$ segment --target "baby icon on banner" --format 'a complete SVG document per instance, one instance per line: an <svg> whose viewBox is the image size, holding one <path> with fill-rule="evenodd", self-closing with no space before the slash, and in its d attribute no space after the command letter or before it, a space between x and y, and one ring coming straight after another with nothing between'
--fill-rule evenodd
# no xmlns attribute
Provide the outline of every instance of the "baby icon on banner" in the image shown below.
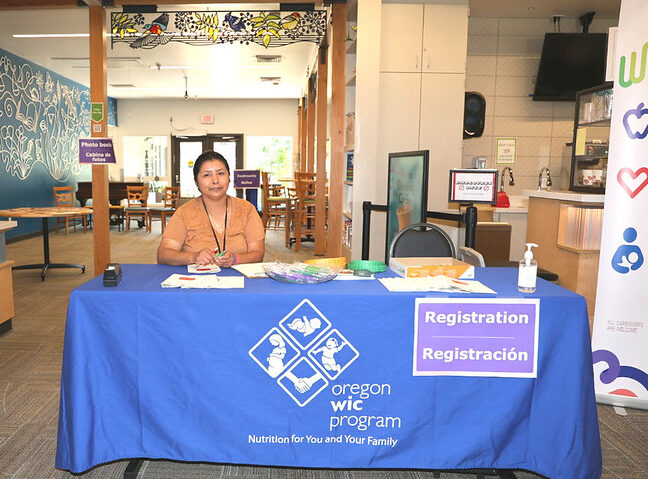
<svg viewBox="0 0 648 479"><path fill-rule="evenodd" d="M612 259L612 266L614 270L622 274L626 274L631 270L637 270L642 266L644 259L641 249L636 244L629 244L635 241L637 237L637 232L634 228L630 227L624 230L623 238L628 244L623 244L618 247Z"/></svg>
<svg viewBox="0 0 648 479"><path fill-rule="evenodd" d="M331 329L331 323L308 299L304 299L279 322L280 329L273 327L250 349L249 354L256 363L272 378L278 378L277 383L300 407L304 406L328 386L330 381L335 379L352 363L359 357L359 353L338 329Z"/></svg>

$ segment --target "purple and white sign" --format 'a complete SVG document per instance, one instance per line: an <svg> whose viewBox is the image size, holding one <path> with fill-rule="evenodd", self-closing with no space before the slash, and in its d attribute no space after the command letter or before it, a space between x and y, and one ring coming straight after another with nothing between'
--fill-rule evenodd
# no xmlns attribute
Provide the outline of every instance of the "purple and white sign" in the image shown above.
<svg viewBox="0 0 648 479"><path fill-rule="evenodd" d="M84 164L103 164L116 163L116 158L114 153L113 142L111 138L83 138L79 140L79 163Z"/></svg>
<svg viewBox="0 0 648 479"><path fill-rule="evenodd" d="M539 299L516 298L502 299L417 298L415 305L415 322L413 376L430 376L434 375L453 376L536 377L539 321Z"/></svg>
<svg viewBox="0 0 648 479"><path fill-rule="evenodd" d="M260 180L261 174L260 170L234 170L234 188L240 189L251 188L260 188Z"/></svg>

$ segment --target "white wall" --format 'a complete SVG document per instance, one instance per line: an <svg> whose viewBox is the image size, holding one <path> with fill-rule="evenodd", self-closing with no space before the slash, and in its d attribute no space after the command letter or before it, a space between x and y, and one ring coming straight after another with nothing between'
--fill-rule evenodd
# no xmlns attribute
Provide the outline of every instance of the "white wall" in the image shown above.
<svg viewBox="0 0 648 479"><path fill-rule="evenodd" d="M109 136L113 137L118 164L112 167L109 173L115 181L119 179L119 171L123 166L123 149L122 136L153 136L223 134L242 134L246 136L292 136L296 147L298 124L296 99L264 100L231 99L225 100L142 100L120 99L118 103L118 119L119 127L109 129ZM200 115L214 115L214 123L204 125L200 123ZM168 156L168 170L170 175L171 147L169 143Z"/></svg>
<svg viewBox="0 0 648 479"><path fill-rule="evenodd" d="M568 181L571 149L564 144L573 140L574 102L533 101L531 97L545 33L554 31L551 18L524 19L520 18L471 18L469 22L466 91L479 91L486 99L486 119L483 137L463 140L463 167L471 167L471 159L475 156L487 156L487 167L501 169L504 165L496 165L496 138L501 137L517 137L517 163L512 166L516 182L514 186L504 186L508 194L521 194L523 189L537 189L538 173L542 167L550 167L554 190L563 189ZM589 31L593 33L607 33L609 28L617 25L619 19L606 19L595 17ZM561 23L561 32L566 33L582 31L577 18L562 18Z"/></svg>

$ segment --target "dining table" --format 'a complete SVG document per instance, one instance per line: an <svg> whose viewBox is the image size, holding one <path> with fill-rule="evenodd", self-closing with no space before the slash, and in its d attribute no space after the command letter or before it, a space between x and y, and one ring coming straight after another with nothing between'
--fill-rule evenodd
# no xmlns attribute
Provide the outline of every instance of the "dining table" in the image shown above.
<svg viewBox="0 0 648 479"><path fill-rule="evenodd" d="M92 209L83 207L56 206L52 207L22 207L0 210L0 217L15 218L42 218L43 256L43 262L36 264L27 264L14 266L13 270L41 269L41 278L44 282L47 273L49 269L69 268L80 268L84 274L86 266L81 264L57 263L50 262L49 236L49 224L48 219L52 218L79 215L87 215L92 214Z"/></svg>

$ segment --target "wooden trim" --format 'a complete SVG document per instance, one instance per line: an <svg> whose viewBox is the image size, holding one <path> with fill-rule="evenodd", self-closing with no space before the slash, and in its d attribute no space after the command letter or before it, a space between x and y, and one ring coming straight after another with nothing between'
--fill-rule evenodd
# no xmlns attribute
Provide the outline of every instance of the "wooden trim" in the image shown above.
<svg viewBox="0 0 648 479"><path fill-rule="evenodd" d="M299 168L299 171L302 172L306 171L307 159L307 116L309 105L308 105L306 97L303 97L301 102L302 106L301 111L302 115L301 122L300 152L301 152Z"/></svg>
<svg viewBox="0 0 648 479"><path fill-rule="evenodd" d="M317 133L316 178L316 192L324 192L326 189L326 144L328 127L327 122L327 94L328 72L328 48L324 47L320 47L318 57L317 84ZM325 195L320 193L316 197L315 239L314 250L314 255L324 255L326 252L326 199Z"/></svg>
<svg viewBox="0 0 648 479"><path fill-rule="evenodd" d="M297 112L298 118L298 132L296 146L297 144L297 151L296 160L294 163L294 171L301 171L301 160L303 157L304 151L302 147L303 127L303 107L301 99L298 102L298 108Z"/></svg>
<svg viewBox="0 0 648 479"><path fill-rule="evenodd" d="M91 6L89 10L89 25L90 39L89 43L90 61L90 94L91 102L102 102L104 106L103 120L99 122L91 121L91 137L105 137L107 133L107 78L105 10L101 7ZM94 264L94 276L101 274L110 260L110 238L108 180L108 165L92 165L92 172L93 226Z"/></svg>
<svg viewBox="0 0 648 479"><path fill-rule="evenodd" d="M330 120L331 124L331 170L329 186L329 208L327 252L328 257L337 257L341 256L342 234L342 188L345 170L344 153L345 82L345 59L346 17L346 3L335 3L332 8L332 37L331 41L332 55L332 95Z"/></svg>
<svg viewBox="0 0 648 479"><path fill-rule="evenodd" d="M317 104L313 94L309 87L308 98L307 125L307 157L306 170L301 171L314 172L315 156L315 124Z"/></svg>

